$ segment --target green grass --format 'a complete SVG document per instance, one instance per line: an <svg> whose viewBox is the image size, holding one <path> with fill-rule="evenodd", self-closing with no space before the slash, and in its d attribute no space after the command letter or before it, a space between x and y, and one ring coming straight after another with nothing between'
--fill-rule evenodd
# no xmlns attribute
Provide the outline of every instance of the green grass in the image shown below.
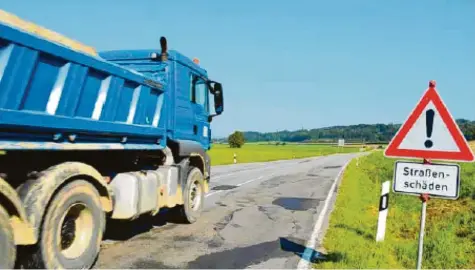
<svg viewBox="0 0 475 270"><path fill-rule="evenodd" d="M314 264L314 268L416 268L416 262L421 203L417 197L390 193L386 233L384 242L380 243L375 242L375 238L378 215L378 208L382 182L392 179L393 165L395 160L384 158L381 150L359 159L359 168L354 160L350 163L345 172L339 191L334 210L331 215L329 228L324 239L324 246L329 254L329 258L326 262ZM475 268L475 164L461 164L461 197L456 201L437 199L432 199L428 202L425 239L424 244L423 268L440 268L444 269L463 268Z"/></svg>
<svg viewBox="0 0 475 270"><path fill-rule="evenodd" d="M351 147L353 146L340 147L328 145L306 145L302 144L298 145L270 145L246 144L241 148L231 148L226 144L214 144L209 152L212 165L216 165L233 164L233 154L236 153L238 163L260 162L291 159L294 158L301 158L326 155L338 153L347 153L360 151L360 147Z"/></svg>

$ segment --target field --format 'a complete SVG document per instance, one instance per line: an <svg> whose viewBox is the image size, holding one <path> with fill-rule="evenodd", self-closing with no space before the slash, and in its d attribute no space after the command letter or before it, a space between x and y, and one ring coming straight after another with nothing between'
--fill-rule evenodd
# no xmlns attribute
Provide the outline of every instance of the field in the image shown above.
<svg viewBox="0 0 475 270"><path fill-rule="evenodd" d="M354 159L348 166L340 185L334 210L331 215L329 228L324 239L324 247L328 253L327 261L313 264L315 268L415 268L416 264L421 202L417 197L390 193L389 208L385 240L381 243L375 242L375 238L378 215L378 208L382 182L392 179L392 175L394 160L385 158L381 150L360 158L358 167ZM432 199L428 202L427 211L426 229L424 245L423 268L451 269L456 268L475 268L475 164L461 164L461 191L460 198L456 201L437 199Z"/></svg>
<svg viewBox="0 0 475 270"><path fill-rule="evenodd" d="M317 156L321 156L339 153L348 153L361 151L360 149L365 151L377 148L379 144L364 145L360 144L347 144L343 147L339 147L335 144L315 143L308 144L290 143L283 145L268 144L267 142L255 142L253 143L247 143L241 148L230 148L228 144L212 144L212 149L207 153L211 156L211 165L221 165L232 164L234 153L236 153L238 163L264 162L266 161L285 160L295 158L301 158ZM4 151L0 151L0 156L6 153Z"/></svg>
<svg viewBox="0 0 475 270"><path fill-rule="evenodd" d="M214 144L209 152L212 165L216 165L233 164L233 156L236 152L238 163L261 162L268 161L283 160L295 158L302 158L316 156L320 156L338 153L347 153L360 151L361 145L340 147L339 147L333 145L303 144L270 145L266 144L253 143L255 144L246 144L241 148L231 148L226 144Z"/></svg>

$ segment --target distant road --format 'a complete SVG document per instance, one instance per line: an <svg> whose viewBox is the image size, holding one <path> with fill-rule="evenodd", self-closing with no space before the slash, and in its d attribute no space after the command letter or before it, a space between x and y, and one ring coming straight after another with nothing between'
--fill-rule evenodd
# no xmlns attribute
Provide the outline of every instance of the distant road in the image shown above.
<svg viewBox="0 0 475 270"><path fill-rule="evenodd" d="M157 225L151 229L144 226L144 222L136 222L126 226L113 226L120 231L132 233L128 241L106 241L95 268L211 268L218 269L241 268L292 268L308 266L308 261L298 254L312 255L311 249L304 252L304 245L318 243L319 233L325 226L327 217L322 210L327 199L330 208L334 200L334 196L329 196L329 191L344 166L350 159L363 153L353 153L286 161L218 166L212 167L212 177L211 190L206 199L205 211L199 221L191 225L180 225L169 223L162 225L160 220L156 221Z"/></svg>

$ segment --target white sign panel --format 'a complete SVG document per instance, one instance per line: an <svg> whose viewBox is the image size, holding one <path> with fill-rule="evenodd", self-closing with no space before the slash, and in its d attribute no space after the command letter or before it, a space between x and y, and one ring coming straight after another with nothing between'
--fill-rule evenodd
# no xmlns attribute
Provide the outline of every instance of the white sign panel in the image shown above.
<svg viewBox="0 0 475 270"><path fill-rule="evenodd" d="M459 195L460 179L459 175L460 171L460 167L456 164L426 164L411 162L398 161L395 163L393 187L393 191L397 193L401 193L413 195L428 194L431 196L449 199L457 199Z"/></svg>
<svg viewBox="0 0 475 270"><path fill-rule="evenodd" d="M339 139L338 142L338 146L344 146L345 140L343 139Z"/></svg>

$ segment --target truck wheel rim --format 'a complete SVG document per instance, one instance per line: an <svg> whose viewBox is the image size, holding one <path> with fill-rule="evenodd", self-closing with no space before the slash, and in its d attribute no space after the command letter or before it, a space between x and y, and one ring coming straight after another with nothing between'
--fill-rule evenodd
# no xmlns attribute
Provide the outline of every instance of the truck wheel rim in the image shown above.
<svg viewBox="0 0 475 270"><path fill-rule="evenodd" d="M81 203L77 203L70 206L62 218L58 232L59 233L58 242L59 248L63 256L70 259L79 257L84 253L90 244L94 228L93 216L89 208L85 205Z"/></svg>
<svg viewBox="0 0 475 270"><path fill-rule="evenodd" d="M200 207L201 201L201 194L202 192L200 183L199 178L199 176L195 176L193 179L193 182L190 189L190 197L189 195L191 207L194 211L195 210Z"/></svg>

